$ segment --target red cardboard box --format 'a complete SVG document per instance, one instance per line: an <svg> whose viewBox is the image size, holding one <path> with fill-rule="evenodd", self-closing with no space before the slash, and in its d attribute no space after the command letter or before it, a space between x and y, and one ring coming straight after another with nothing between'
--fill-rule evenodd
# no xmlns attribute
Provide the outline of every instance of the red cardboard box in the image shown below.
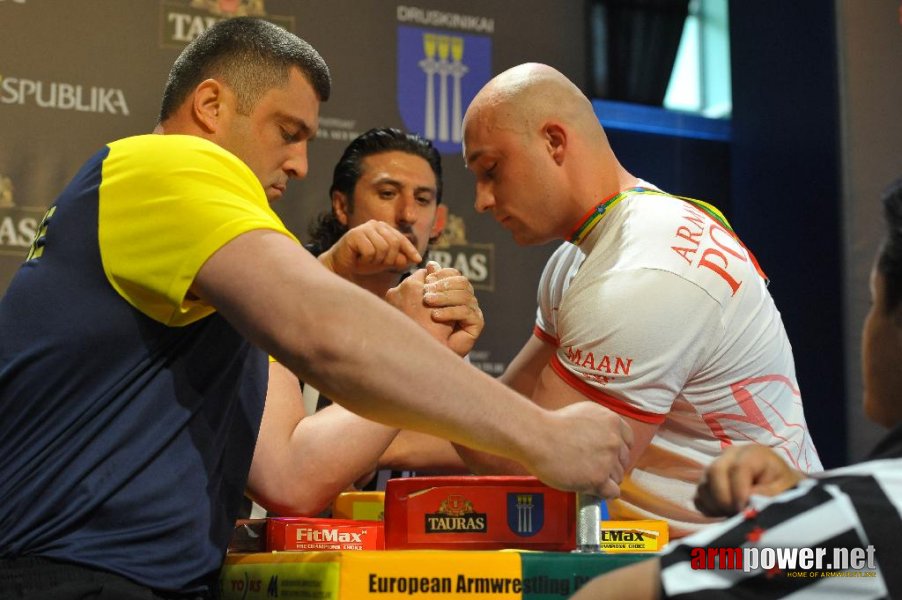
<svg viewBox="0 0 902 600"><path fill-rule="evenodd" d="M452 477L417 477L388 480L385 494L385 549L500 549L504 548L569 551L575 548L576 510L575 494L549 488L533 477L493 476L456 476Z"/></svg>
<svg viewBox="0 0 902 600"><path fill-rule="evenodd" d="M321 518L281 517L267 519L266 542L267 550L312 551L355 550L384 550L383 531L383 523L378 521L369 521Z"/></svg>

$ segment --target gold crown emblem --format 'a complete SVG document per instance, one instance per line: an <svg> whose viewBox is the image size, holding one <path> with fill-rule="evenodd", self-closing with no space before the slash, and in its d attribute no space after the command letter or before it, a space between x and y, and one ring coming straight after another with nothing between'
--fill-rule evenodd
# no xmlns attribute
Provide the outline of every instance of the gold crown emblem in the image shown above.
<svg viewBox="0 0 902 600"><path fill-rule="evenodd" d="M470 501L461 495L452 495L441 502L438 512L442 514L453 516L460 516L476 512Z"/></svg>
<svg viewBox="0 0 902 600"><path fill-rule="evenodd" d="M465 229L465 224L462 218L458 216L449 213L446 224L438 239L434 244L434 247L441 248L446 248L452 245L464 245L467 243Z"/></svg>
<svg viewBox="0 0 902 600"><path fill-rule="evenodd" d="M246 16L265 16L266 12L264 8L264 0L191 0L190 7L197 9L204 10L214 15L231 17Z"/></svg>

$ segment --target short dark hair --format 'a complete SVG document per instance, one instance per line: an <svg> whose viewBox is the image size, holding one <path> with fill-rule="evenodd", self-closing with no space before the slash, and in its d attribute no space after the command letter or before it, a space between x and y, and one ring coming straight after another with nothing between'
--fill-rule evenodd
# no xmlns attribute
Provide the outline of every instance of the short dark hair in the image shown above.
<svg viewBox="0 0 902 600"><path fill-rule="evenodd" d="M884 276L885 284L885 296L887 311L893 311L902 301L902 177L888 187L885 191L882 198L883 209L886 228L886 236L881 247L877 261L877 269Z"/></svg>
<svg viewBox="0 0 902 600"><path fill-rule="evenodd" d="M310 83L322 103L329 99L331 91L331 77L327 64L310 44L275 24L253 17L237 17L218 22L195 38L181 53L171 68L162 99L159 122L163 122L171 116L201 82L210 78L219 79L233 90L237 97L239 114L248 114L265 91L286 85L292 67L297 67Z"/></svg>
<svg viewBox="0 0 902 600"><path fill-rule="evenodd" d="M413 133L407 133L395 128L373 128L354 139L347 147L334 168L330 196L336 191L342 192L347 199L349 212L353 210L353 192L362 174L363 160L369 156L392 151L398 151L418 156L426 160L435 175L436 181L436 202L441 203L443 185L442 176L441 156L429 140ZM328 250L349 228L338 221L333 211L321 213L310 227L311 243L309 247L316 254Z"/></svg>

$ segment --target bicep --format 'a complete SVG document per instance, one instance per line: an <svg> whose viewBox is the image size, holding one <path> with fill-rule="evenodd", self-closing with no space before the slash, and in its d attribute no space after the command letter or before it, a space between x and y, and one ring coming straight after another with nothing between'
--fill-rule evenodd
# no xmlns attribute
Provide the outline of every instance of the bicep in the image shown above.
<svg viewBox="0 0 902 600"><path fill-rule="evenodd" d="M334 396L334 390L324 388L316 366L334 365L341 358L342 348L350 345L354 340L353 326L347 324L349 310L335 304L335 297L347 298L348 304L368 302L368 293L334 275L291 238L271 230L254 230L238 236L222 247L204 263L194 280L191 291L204 302L212 306L250 342L261 348L305 381Z"/></svg>
<svg viewBox="0 0 902 600"><path fill-rule="evenodd" d="M571 385L558 375L549 365L542 370L540 377L533 396L534 402L543 407L552 410L581 401L592 401L579 390ZM654 436L659 426L659 422L647 422L628 416L614 407L614 410L633 431L633 442L630 452L629 467L631 468L647 447Z"/></svg>
<svg viewBox="0 0 902 600"><path fill-rule="evenodd" d="M548 363L555 350L555 346L532 334L523 347L510 363L500 379L504 383L509 387L528 397L532 396L542 370Z"/></svg>

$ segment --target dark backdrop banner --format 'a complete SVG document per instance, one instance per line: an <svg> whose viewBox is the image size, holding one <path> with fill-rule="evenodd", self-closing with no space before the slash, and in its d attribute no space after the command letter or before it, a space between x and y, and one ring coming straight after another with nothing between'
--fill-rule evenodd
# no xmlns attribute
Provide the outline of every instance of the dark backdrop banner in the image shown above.
<svg viewBox="0 0 902 600"><path fill-rule="evenodd" d="M74 3L51 0L0 0L0 290L4 289L23 258L44 211L86 158L108 141L153 130L168 69L180 50L194 37L219 19L251 14L273 21L312 43L329 63L334 77L333 98L322 106L320 131L310 148L310 174L305 181L293 184L276 208L289 227L304 240L315 214L327 209L332 167L349 140L372 126L394 126L417 132L433 140L443 155L446 203L450 211L449 228L431 257L472 277L488 322L485 332L471 356L476 365L497 376L530 334L534 316L536 283L543 263L554 247L519 249L489 216L477 215L473 208L474 184L461 159L460 117L475 93L493 74L524 61L550 63L581 85L586 71L582 1L422 0L414 4L370 0L80 0Z"/></svg>

